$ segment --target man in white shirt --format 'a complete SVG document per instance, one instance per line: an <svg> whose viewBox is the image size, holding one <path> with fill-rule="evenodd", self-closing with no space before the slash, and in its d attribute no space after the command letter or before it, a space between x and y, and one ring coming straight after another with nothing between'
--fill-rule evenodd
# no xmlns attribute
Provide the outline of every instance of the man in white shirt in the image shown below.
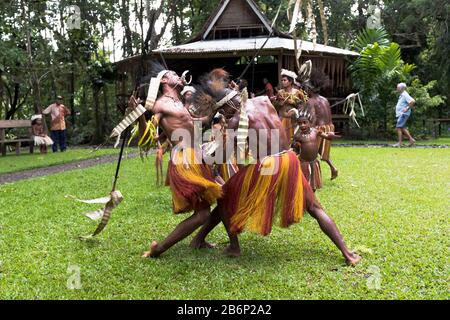
<svg viewBox="0 0 450 320"><path fill-rule="evenodd" d="M410 142L410 146L414 145L415 141L410 134L406 126L407 121L411 113L411 109L415 102L415 100L410 96L406 90L406 83L399 83L396 90L400 93L400 95L395 109L396 113L397 122L396 127L398 138L398 142L392 146L397 147L401 147L402 143L402 134L405 134L408 138Z"/></svg>

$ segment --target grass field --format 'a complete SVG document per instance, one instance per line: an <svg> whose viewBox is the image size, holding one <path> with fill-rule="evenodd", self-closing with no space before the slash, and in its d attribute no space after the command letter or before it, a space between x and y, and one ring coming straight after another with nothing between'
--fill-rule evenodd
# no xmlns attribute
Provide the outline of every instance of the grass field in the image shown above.
<svg viewBox="0 0 450 320"><path fill-rule="evenodd" d="M359 140L341 139L337 139L333 141L333 144L360 144L364 145L365 144L389 144L391 145L397 143L397 141L391 140ZM424 145L428 146L433 145L445 145L450 146L450 137L439 137L441 138L437 138L428 140L417 140L416 144L419 145ZM404 138L403 143L405 147L408 146L408 140Z"/></svg>
<svg viewBox="0 0 450 320"><path fill-rule="evenodd" d="M101 149L97 151L93 151L93 149L87 149L75 148L73 149L69 149L65 152L57 152L53 153L51 150L46 154L40 154L39 152L32 154L25 152L19 155L9 153L5 156L0 158L0 174L20 171L24 170L50 166L86 159L88 159L110 154L119 154L119 150L110 148L108 149Z"/></svg>
<svg viewBox="0 0 450 320"><path fill-rule="evenodd" d="M114 212L109 225L97 239L83 242L76 238L80 235L89 235L97 225L80 214L98 207L64 199L68 193L85 199L105 196L110 189L115 167L114 163L0 186L0 299L449 299L449 213L450 149L418 149L366 148L333 148L332 155L341 175L335 181L329 181L329 169L322 165L325 187L317 193L327 212L334 218L350 248L357 250L363 257L362 263L355 267L346 267L340 254L311 217L306 215L302 222L287 229L276 227L267 238L245 232L241 237L242 257L235 259L226 258L221 252L228 240L221 225L213 231L210 240L219 244L219 250L193 250L188 247L190 236L157 259L142 259L140 255L153 239L162 240L185 216L171 214L171 197L167 188L154 187L153 158L143 163L138 159L124 161L118 185L126 199ZM69 289L74 273L73 268L80 270L81 289Z"/></svg>

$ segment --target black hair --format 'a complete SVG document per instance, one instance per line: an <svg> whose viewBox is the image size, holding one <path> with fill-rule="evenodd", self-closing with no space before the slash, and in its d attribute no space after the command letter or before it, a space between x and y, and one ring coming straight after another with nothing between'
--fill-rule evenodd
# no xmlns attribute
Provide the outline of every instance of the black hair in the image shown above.
<svg viewBox="0 0 450 320"><path fill-rule="evenodd" d="M325 73L320 70L316 68L312 69L312 70L308 81L302 83L302 86L309 89L314 92L317 93L328 88L330 86L331 82L329 78Z"/></svg>
<svg viewBox="0 0 450 320"><path fill-rule="evenodd" d="M150 62L149 74L145 77L156 77L161 71L166 70L167 70L159 61L155 60L154 60ZM148 80L150 80L149 78Z"/></svg>
<svg viewBox="0 0 450 320"><path fill-rule="evenodd" d="M294 78L291 77L286 75L282 75L281 78L286 77L293 85L295 81L294 82Z"/></svg>

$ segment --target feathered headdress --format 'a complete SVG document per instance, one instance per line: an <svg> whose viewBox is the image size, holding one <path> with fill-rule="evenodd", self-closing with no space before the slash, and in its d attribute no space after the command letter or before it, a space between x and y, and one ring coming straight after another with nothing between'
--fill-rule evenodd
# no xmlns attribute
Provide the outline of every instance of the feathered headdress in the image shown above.
<svg viewBox="0 0 450 320"><path fill-rule="evenodd" d="M309 120L310 121L312 120L312 116L310 112L306 109L302 108L303 109L300 109L297 116L297 120L301 118L305 118Z"/></svg>
<svg viewBox="0 0 450 320"><path fill-rule="evenodd" d="M316 93L321 91L322 90L326 90L330 85L330 80L328 76L323 72L319 69L315 68L313 68L310 74L310 76L309 80L302 82L302 86L311 90Z"/></svg>
<svg viewBox="0 0 450 320"><path fill-rule="evenodd" d="M221 68L216 68L211 71L210 71L208 75L211 77L213 77L219 79L223 79L223 81L229 82L230 75L225 69Z"/></svg>
<svg viewBox="0 0 450 320"><path fill-rule="evenodd" d="M298 75L297 80L298 81L301 83L307 82L310 78L312 68L312 64L311 60L307 60L306 62L301 65Z"/></svg>
<svg viewBox="0 0 450 320"><path fill-rule="evenodd" d="M219 107L221 107L221 102L224 98L228 96L228 72L222 69L216 69L202 76L199 81L201 83L195 87L196 91L193 97L193 102L196 107L196 115L209 115L214 112L216 112ZM238 93L234 91L236 94Z"/></svg>
<svg viewBox="0 0 450 320"><path fill-rule="evenodd" d="M42 114L36 114L31 117L31 121L33 121L37 119L42 119Z"/></svg>
<svg viewBox="0 0 450 320"><path fill-rule="evenodd" d="M297 74L295 72L285 69L281 69L281 71L280 75L282 76L286 76L290 78L295 81L297 78Z"/></svg>
<svg viewBox="0 0 450 320"><path fill-rule="evenodd" d="M192 86L184 86L184 87L180 94L183 95L187 92L189 91L190 92L195 93L196 91L196 89Z"/></svg>

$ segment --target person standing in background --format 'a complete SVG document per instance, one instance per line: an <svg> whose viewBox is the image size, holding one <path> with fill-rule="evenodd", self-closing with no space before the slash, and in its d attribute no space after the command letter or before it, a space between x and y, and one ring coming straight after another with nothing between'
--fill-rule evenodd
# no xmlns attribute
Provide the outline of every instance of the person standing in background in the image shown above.
<svg viewBox="0 0 450 320"><path fill-rule="evenodd" d="M65 116L71 114L70 110L62 104L62 97L57 95L56 102L48 106L42 113L45 115L51 114L51 137L54 142L52 146L53 153L58 151L58 143L62 153L67 149L66 142L66 131Z"/></svg>
<svg viewBox="0 0 450 320"><path fill-rule="evenodd" d="M411 109L415 102L415 100L410 96L406 90L406 83L399 83L396 89L400 94L395 110L396 112L396 116L397 120L396 129L398 137L398 142L392 146L395 147L401 147L402 143L402 134L405 134L408 138L410 142L409 146L413 146L416 141L413 139L406 126L407 121L411 114Z"/></svg>

